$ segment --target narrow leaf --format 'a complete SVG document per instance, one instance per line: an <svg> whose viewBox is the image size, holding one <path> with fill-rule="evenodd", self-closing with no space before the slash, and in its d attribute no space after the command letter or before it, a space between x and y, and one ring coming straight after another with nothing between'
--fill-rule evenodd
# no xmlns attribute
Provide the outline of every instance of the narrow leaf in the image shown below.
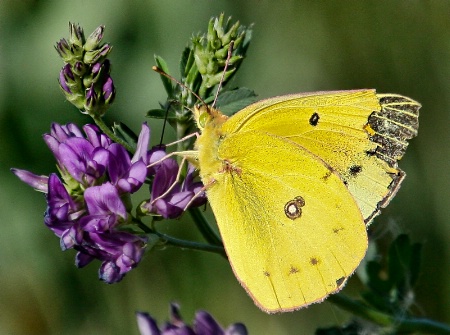
<svg viewBox="0 0 450 335"><path fill-rule="evenodd" d="M174 89L174 88L170 79L162 75L160 75L160 77L163 83L165 89L167 93L168 97L173 97ZM157 55L154 56L156 63L158 67L166 73L169 74L169 70L167 64L163 58Z"/></svg>

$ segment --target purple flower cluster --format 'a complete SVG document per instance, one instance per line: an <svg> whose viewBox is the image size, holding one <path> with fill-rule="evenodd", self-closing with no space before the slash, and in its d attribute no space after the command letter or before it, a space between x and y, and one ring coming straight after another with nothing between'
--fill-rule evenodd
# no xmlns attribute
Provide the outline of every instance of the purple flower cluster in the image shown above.
<svg viewBox="0 0 450 335"><path fill-rule="evenodd" d="M198 311L196 314L193 327L186 325L183 321L179 313L179 307L175 304L171 304L170 309L171 319L171 323L166 323L162 330L159 329L155 320L147 313L140 312L136 313L138 323L138 327L141 335L247 335L248 333L246 327L241 323L236 323L231 325L225 330L220 326L210 314L204 311Z"/></svg>
<svg viewBox="0 0 450 335"><path fill-rule="evenodd" d="M130 233L137 228L131 215L132 205L130 196L142 187L147 178L153 177L152 192L151 199L143 202L144 214L160 215L166 218L179 217L196 192L201 192L201 183L194 182L194 170L190 168L188 174L181 184L176 179L179 169L174 159L166 159L153 166L148 166L153 162L157 162L167 154L161 149L147 150L151 131L147 125L143 124L139 137L135 154L131 157L122 145L114 142L94 125L83 126L84 133L74 124L65 125L53 124L50 134L45 134L44 139L56 158L61 179L54 173L49 176L37 176L27 171L15 169L12 170L22 181L47 194L47 208L44 219L45 224L59 237L62 250L77 249L76 266L82 268L96 258L102 261L99 273L100 278L108 283L119 282L123 276L140 262L146 247L147 237L142 234ZM193 201L191 205L201 205L206 201L204 193Z"/></svg>

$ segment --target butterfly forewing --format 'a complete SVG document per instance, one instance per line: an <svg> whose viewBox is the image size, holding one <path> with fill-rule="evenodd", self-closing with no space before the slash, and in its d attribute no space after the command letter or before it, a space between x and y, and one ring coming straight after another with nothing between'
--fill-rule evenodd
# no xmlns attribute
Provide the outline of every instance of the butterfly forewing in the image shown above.
<svg viewBox="0 0 450 335"><path fill-rule="evenodd" d="M397 162L403 155L407 145L406 141L417 134L419 104L411 99L397 95L377 95L374 90L360 90L356 91L317 92L277 97L258 102L247 107L236 114L225 123L222 131L230 133L258 130L292 140L322 159L339 174L357 203L367 223L386 205L395 193L403 180L404 174L397 166Z"/></svg>

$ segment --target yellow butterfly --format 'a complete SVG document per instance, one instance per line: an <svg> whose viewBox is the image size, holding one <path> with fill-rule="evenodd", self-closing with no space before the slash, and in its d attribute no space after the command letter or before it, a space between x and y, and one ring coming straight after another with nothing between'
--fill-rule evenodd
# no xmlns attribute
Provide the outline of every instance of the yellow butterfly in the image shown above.
<svg viewBox="0 0 450 335"><path fill-rule="evenodd" d="M282 96L260 101L245 108L229 118L211 107L203 106L193 111L201 133L195 144L198 167L234 273L242 285L260 308L269 313L294 310L322 300L341 289L365 256L368 242L366 228L371 221L396 193L405 175L397 166L407 147L407 140L417 135L419 103L409 98L393 94L377 94L374 89L349 91L317 92Z"/></svg>

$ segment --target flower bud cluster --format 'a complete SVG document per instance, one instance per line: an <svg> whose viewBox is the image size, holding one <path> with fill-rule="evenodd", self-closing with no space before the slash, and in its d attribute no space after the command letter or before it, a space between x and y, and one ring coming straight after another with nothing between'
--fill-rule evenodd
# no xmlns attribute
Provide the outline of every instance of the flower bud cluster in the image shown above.
<svg viewBox="0 0 450 335"><path fill-rule="evenodd" d="M115 93L115 89L113 81L110 75L111 66L110 61L106 58L112 49L110 45L101 43L103 36L104 26L100 26L86 39L82 28L70 22L70 36L68 40L62 39L56 44L55 48L65 64L61 70L59 80L60 86L68 101L87 114L98 117L103 115L109 106L114 101Z"/></svg>
<svg viewBox="0 0 450 335"><path fill-rule="evenodd" d="M233 24L229 17L224 26L224 13L218 17L211 19L208 26L208 30L205 35L194 37L192 41L194 48L194 55L195 63L202 78L202 86L200 93L219 84L223 77L223 81L226 82L236 70L245 55L246 48L248 43L245 39L246 35L250 30L240 25L239 20ZM224 75L223 73L224 68L227 61L230 46L232 46L232 54L228 61L228 68Z"/></svg>

